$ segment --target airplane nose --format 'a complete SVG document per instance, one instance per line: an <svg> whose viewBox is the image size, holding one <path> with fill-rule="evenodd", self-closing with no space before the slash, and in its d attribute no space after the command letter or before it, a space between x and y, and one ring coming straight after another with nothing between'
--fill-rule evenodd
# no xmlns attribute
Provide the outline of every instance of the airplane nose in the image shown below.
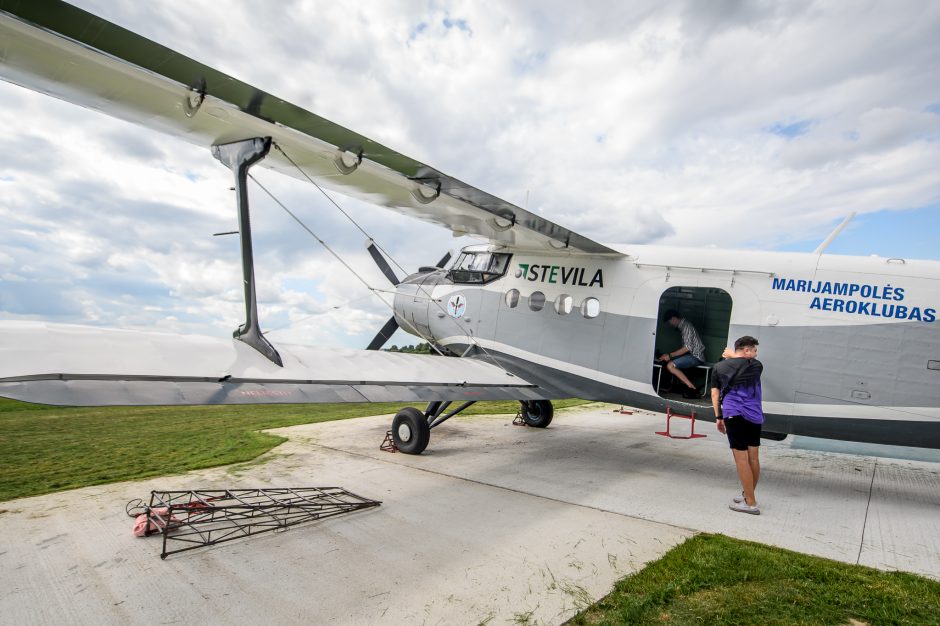
<svg viewBox="0 0 940 626"><path fill-rule="evenodd" d="M394 300L394 315L401 328L407 332L417 335L425 341L432 341L436 339L433 335L430 322L430 317L437 308L432 301L434 287L444 281L446 273L433 267L430 271L420 271L405 278L396 288L396 294Z"/></svg>
<svg viewBox="0 0 940 626"><path fill-rule="evenodd" d="M396 331L401 328L428 341L432 341L426 310L422 316L419 311L415 319L416 312L404 307L400 309L401 315L397 303L399 290L406 295L404 302L409 302L407 296L416 299L423 295L429 299L429 290L426 294L422 285L427 281L429 275L436 274L446 277L446 273L441 268L445 266L451 257L451 253L447 252L437 265L432 267L422 266L418 272L407 277L404 281L400 281L388 262L375 243L371 239L367 241L367 250L379 268L392 285L396 287L396 296L393 302L393 315L378 332L366 348L370 350L380 350ZM401 284L410 285L400 289Z"/></svg>

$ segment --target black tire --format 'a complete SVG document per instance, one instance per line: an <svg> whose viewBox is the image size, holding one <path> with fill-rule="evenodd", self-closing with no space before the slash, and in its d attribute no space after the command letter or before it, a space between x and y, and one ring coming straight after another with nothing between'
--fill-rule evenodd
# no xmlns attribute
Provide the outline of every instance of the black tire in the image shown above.
<svg viewBox="0 0 940 626"><path fill-rule="evenodd" d="M536 401L520 401L522 407L521 412L523 421L529 426L539 428L546 428L551 422L553 418L553 406L551 402L547 400L538 400Z"/></svg>
<svg viewBox="0 0 940 626"><path fill-rule="evenodd" d="M424 414L416 408L406 406L395 415L392 425L392 438L398 450L406 454L419 455L426 449L430 438L430 430L428 421Z"/></svg>

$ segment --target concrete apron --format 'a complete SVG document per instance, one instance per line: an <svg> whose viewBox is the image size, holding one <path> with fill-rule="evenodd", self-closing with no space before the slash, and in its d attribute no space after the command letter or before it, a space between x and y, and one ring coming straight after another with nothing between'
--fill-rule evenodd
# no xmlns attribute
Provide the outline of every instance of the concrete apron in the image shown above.
<svg viewBox="0 0 940 626"><path fill-rule="evenodd" d="M323 425L316 431L319 444L432 472L600 510L704 532L719 533L846 562L890 570L904 570L940 579L940 463L882 458L791 448L789 442L761 442L762 477L757 492L760 517L730 511L727 506L740 489L727 441L709 422L696 422L696 432L708 434L705 439L670 439L652 433L664 430L665 415L638 411L629 416L612 412L610 406L595 404L562 412L547 430L512 426L505 417L473 417L454 420L433 431L428 450L419 457L379 452L368 437L379 437L389 424L380 420L374 427L365 419L348 426L338 422ZM689 434L689 420L672 419L672 434ZM354 435L347 429L351 426L360 431Z"/></svg>
<svg viewBox="0 0 940 626"><path fill-rule="evenodd" d="M561 413L548 430L509 426L509 418L472 417L452 420L433 432L428 452L418 457L380 452L377 447L391 421L387 416L273 430L291 439L257 463L29 498L0 504L0 612L12 623L233 623L514 623L558 623L609 591L615 580L636 570L697 531L718 532L849 562L912 571L940 578L940 466L931 463L867 458L789 448L785 442L762 447L764 472L758 494L763 516L747 516L726 509L737 485L727 445L710 424L701 424L707 439L673 440L651 434L663 426L662 414L614 415L607 405ZM340 486L385 503L376 509L159 559L159 538L133 538L123 504L132 498L147 498L151 489L262 487Z"/></svg>

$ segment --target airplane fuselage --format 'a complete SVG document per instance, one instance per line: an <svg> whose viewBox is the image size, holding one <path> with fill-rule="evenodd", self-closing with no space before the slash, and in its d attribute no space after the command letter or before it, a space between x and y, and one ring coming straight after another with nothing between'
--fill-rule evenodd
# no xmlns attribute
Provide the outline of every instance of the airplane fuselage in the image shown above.
<svg viewBox="0 0 940 626"><path fill-rule="evenodd" d="M442 271L413 275L399 287L395 310L401 327L458 355L494 362L540 386L550 398L573 397L626 404L655 410L695 408L697 418L715 419L708 402L689 403L657 393L662 374L654 364L654 355L681 345L678 334L660 321L664 308L677 308L698 327L707 348L706 362L718 361L722 349L744 334L760 340L760 358L764 364L763 393L768 432L940 448L940 262L831 255L636 246L622 247L626 257L534 253L490 245L473 250L512 255L502 275L466 283L466 277Z"/></svg>

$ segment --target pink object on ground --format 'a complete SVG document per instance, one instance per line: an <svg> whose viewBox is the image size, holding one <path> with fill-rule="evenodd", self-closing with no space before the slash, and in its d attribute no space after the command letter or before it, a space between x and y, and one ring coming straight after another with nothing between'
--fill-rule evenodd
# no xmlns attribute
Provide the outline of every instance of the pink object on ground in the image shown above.
<svg viewBox="0 0 940 626"><path fill-rule="evenodd" d="M164 521L157 518L151 518L148 513L143 513L135 517L135 523L133 529L133 534L138 537L142 537L159 532L163 530ZM152 509L152 513L161 516L165 516L168 512L168 508L164 508ZM171 524L180 520L175 516L171 516L169 520Z"/></svg>

